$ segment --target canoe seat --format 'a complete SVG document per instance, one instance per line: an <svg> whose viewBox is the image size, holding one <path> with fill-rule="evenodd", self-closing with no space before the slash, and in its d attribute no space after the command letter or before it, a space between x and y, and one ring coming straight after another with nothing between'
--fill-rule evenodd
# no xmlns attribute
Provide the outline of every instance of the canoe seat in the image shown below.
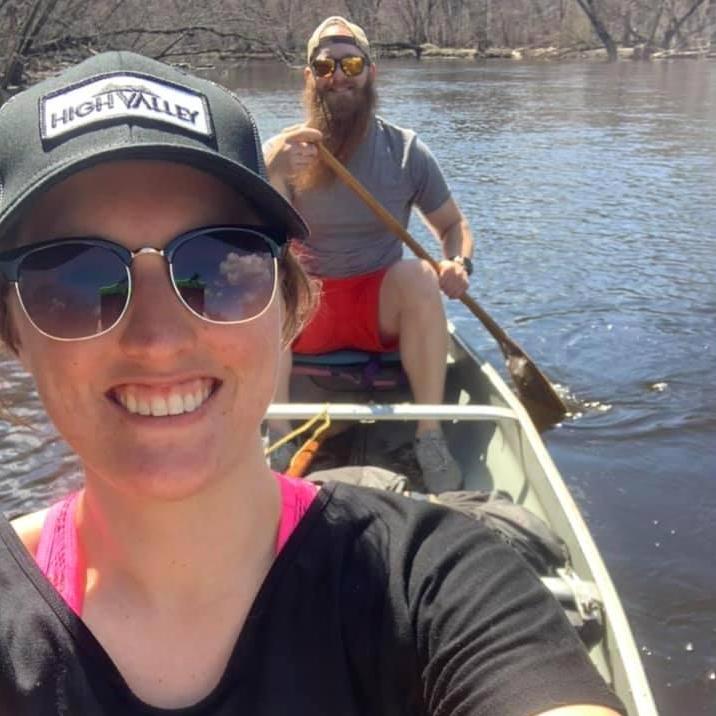
<svg viewBox="0 0 716 716"><path fill-rule="evenodd" d="M320 354L294 354L292 374L298 376L310 376L313 380L329 379L334 387L349 386L363 390L381 390L392 389L406 384L407 380L403 372L399 352L381 353L374 353L357 350L342 350Z"/></svg>
<svg viewBox="0 0 716 716"><path fill-rule="evenodd" d="M352 365L364 365L372 361L374 361L382 365L400 364L400 356L399 352L377 353L373 353L357 350L340 350L331 352L318 354L293 354L293 359L294 365L306 365L334 367Z"/></svg>

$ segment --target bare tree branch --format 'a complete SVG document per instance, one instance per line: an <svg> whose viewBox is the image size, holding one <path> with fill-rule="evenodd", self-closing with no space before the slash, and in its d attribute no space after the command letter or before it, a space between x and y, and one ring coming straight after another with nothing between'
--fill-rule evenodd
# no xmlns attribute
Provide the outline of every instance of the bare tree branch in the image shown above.
<svg viewBox="0 0 716 716"><path fill-rule="evenodd" d="M679 33L685 22L704 4L705 0L695 0L690 7L680 18L672 17L669 27L665 33L662 43L662 47L665 49L669 49L675 36Z"/></svg>
<svg viewBox="0 0 716 716"><path fill-rule="evenodd" d="M426 41L446 47L488 49L492 47L559 48L558 57L568 53L572 47L592 47L592 32L606 49L610 59L617 59L617 38L622 46L643 45L648 49L679 47L703 52L709 45L716 48L716 0L497 0L344 0L338 4L323 0L308 4L300 0L261 0L258 4L237 0L92 0L0 0L0 88L19 84L28 70L44 69L106 49L130 49L158 58L198 57L202 55L273 57L292 65L314 26L325 16L345 8L347 15L365 28L376 48L419 50Z"/></svg>
<svg viewBox="0 0 716 716"><path fill-rule="evenodd" d="M16 43L12 50L0 84L1 89L6 89L12 85L20 84L25 65L25 59L31 50L39 31L43 28L56 5L58 0L35 0L24 21L18 34Z"/></svg>
<svg viewBox="0 0 716 716"><path fill-rule="evenodd" d="M607 51L608 57L610 61L617 61L617 51L616 44L601 16L596 0L576 0L578 4L590 21L595 32Z"/></svg>

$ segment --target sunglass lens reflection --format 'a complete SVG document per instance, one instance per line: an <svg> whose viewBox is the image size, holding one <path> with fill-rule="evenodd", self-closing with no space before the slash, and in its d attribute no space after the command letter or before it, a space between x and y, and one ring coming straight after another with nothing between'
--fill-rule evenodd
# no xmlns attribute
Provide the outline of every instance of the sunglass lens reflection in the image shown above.
<svg viewBox="0 0 716 716"><path fill-rule="evenodd" d="M216 230L190 239L179 247L172 258L172 274L175 287L184 303L198 315L212 321L221 322L237 322L251 319L263 312L269 304L273 295L275 279L275 264L270 247L261 235L241 230Z"/></svg>
<svg viewBox="0 0 716 716"><path fill-rule="evenodd" d="M360 75L365 66L365 59L361 56L346 56L337 61L332 57L314 59L313 66L314 70L317 76L324 78L332 75L335 71L337 63L339 64L343 73L348 77L354 77Z"/></svg>
<svg viewBox="0 0 716 716"><path fill-rule="evenodd" d="M340 65L343 72L346 76L353 77L359 75L363 70L365 62L363 57L359 56L348 56L340 59Z"/></svg>
<svg viewBox="0 0 716 716"><path fill-rule="evenodd" d="M317 76L322 77L326 77L332 75L335 70L336 62L331 58L326 58L322 59L318 59L314 60L313 65L314 70Z"/></svg>
<svg viewBox="0 0 716 716"><path fill-rule="evenodd" d="M66 243L33 252L24 259L19 273L18 290L25 312L40 331L57 338L68 339L85 338L102 332L113 326L120 318L126 306L129 286L127 269L120 258L107 249L90 245Z"/></svg>

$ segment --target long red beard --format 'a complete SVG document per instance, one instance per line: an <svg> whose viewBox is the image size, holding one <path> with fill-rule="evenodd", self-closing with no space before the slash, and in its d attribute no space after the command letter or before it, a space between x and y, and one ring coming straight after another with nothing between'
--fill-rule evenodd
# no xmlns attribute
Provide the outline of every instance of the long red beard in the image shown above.
<svg viewBox="0 0 716 716"><path fill-rule="evenodd" d="M377 104L377 96L372 78L368 77L366 83L362 88L353 90L349 95L335 94L329 90L320 93L316 88L315 82L307 81L304 91L304 103L308 117L307 123L310 127L318 129L322 132L325 146L344 164L352 157L365 135ZM326 186L334 180L333 172L320 160L311 169L300 176L295 183L295 190L300 191Z"/></svg>

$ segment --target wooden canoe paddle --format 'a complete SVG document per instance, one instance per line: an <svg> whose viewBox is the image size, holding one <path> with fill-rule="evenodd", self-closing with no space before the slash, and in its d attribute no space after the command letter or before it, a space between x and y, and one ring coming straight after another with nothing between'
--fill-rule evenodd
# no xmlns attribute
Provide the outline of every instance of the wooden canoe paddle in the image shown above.
<svg viewBox="0 0 716 716"><path fill-rule="evenodd" d="M309 428L323 417L323 422L314 431L311 436L297 451L292 458L286 471L285 474L293 477L304 477L307 473L313 462L323 443L328 436L328 431L331 425L331 421L327 405L323 412L310 420L298 429L296 432L301 432Z"/></svg>
<svg viewBox="0 0 716 716"><path fill-rule="evenodd" d="M528 413L539 430L544 429L562 420L567 412L566 406L550 382L526 353L471 296L465 294L459 299L481 322L498 343L505 358L507 369L515 386L517 393ZM338 178L362 200L395 236L402 240L413 252L417 257L426 261L438 272L438 263L348 170L322 143L317 144L320 158L331 168Z"/></svg>

